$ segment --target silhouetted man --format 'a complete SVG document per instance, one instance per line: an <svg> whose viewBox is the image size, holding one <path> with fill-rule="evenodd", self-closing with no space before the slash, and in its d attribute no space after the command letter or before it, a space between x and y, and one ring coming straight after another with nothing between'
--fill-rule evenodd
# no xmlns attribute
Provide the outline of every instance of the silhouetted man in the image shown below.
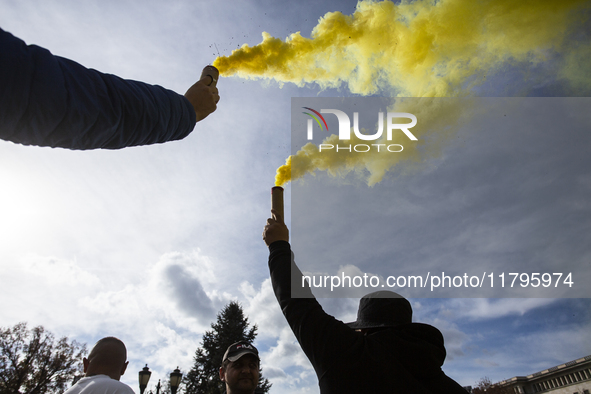
<svg viewBox="0 0 591 394"><path fill-rule="evenodd" d="M114 337L107 337L98 341L93 348L87 358L83 358L84 371L85 376L79 380L76 384L63 394L135 394L133 390L125 384L119 381L128 366L126 347L122 341Z"/></svg>
<svg viewBox="0 0 591 394"><path fill-rule="evenodd" d="M291 298L292 283L302 283L302 275L292 258L288 230L281 217L273 210L273 218L268 219L262 236L270 250L269 267L273 288L283 313L306 355L315 369L322 394L396 393L407 394L466 394L465 390L453 380L445 375L441 368L446 355L443 337L439 330L429 325L412 322L412 309L410 303L396 293L385 291L368 294L361 299L356 322L346 324L327 314L314 297L308 284L299 290L305 298Z"/></svg>
<svg viewBox="0 0 591 394"><path fill-rule="evenodd" d="M259 374L260 360L258 355L258 351L252 344L243 341L232 344L227 349L223 357L222 364L219 370L220 380L226 384L226 394L254 394L258 384L260 373Z"/></svg>

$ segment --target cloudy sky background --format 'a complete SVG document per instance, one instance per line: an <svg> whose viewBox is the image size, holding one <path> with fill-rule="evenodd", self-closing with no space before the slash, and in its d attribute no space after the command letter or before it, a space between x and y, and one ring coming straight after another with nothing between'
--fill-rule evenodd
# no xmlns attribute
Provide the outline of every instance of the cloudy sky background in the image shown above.
<svg viewBox="0 0 591 394"><path fill-rule="evenodd" d="M267 250L260 237L268 212L275 170L291 152L291 98L352 95L346 88L339 90L224 77L218 84L221 97L218 110L204 121L184 141L115 151L76 151L20 146L0 140L0 279L0 326L5 327L24 321L90 345L107 334L120 337L128 346L130 365L122 380L138 392L137 372L147 363L153 372L151 386L178 366L185 372L191 368L193 354L218 311L231 300L239 301L252 322L260 327L256 345L262 352L264 374L273 384L272 393L318 392L315 374L281 315L267 278ZM320 198L304 200L323 222L313 224L329 239L340 227L327 202L352 203L360 198L376 198L358 214L373 212L356 233L356 244L369 248L373 258L362 263L354 254L347 257L363 272L387 271L380 262L392 249L369 246L376 229L400 235L400 247L423 235L445 246L451 234L458 234L443 256L469 263L537 260L543 240L557 242L543 246L554 255L557 268L567 259L589 264L589 197L591 177L584 147L589 145L587 114L566 109L589 106L585 98L559 102L572 127L560 139L559 120L553 133L536 133L539 128L525 126L512 143L509 124L498 132L507 137L497 142L491 133L458 131L459 137L441 147L440 153L410 172L395 170L368 193L366 183L353 177L337 181L322 174L305 178L301 188L327 185ZM128 1L0 1L0 26L18 37L103 72L161 85L183 94L209 63L243 44L259 44L263 30L281 38L298 31L307 37L322 15L332 10L352 14L357 1L311 2L246 2ZM530 298L508 299L466 298L414 298L415 320L435 325L444 333L448 356L443 370L463 385L473 385L485 375L494 381L527 374L591 354L591 319L589 298ZM509 63L474 89L478 96L566 96L573 90L558 79L548 79L548 70ZM355 320L356 299L321 299L327 311L346 321ZM332 272L341 262L326 266L330 248L311 244L294 253L303 266L313 255L323 262L319 271ZM428 247L421 255L440 268L437 248ZM498 193L523 183L522 193L509 194L506 201L498 201ZM405 219L409 233L391 225L387 218ZM377 202L395 200L385 217ZM293 185L286 188L289 212ZM452 224L462 233L445 230ZM387 247L397 250L394 238ZM516 242L521 235L529 242Z"/></svg>

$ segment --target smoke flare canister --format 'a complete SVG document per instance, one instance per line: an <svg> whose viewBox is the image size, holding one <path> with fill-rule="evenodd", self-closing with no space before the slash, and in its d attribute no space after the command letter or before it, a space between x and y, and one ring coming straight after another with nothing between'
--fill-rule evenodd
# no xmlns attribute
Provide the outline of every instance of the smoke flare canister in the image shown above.
<svg viewBox="0 0 591 394"><path fill-rule="evenodd" d="M279 214L283 220L285 219L284 214L284 191L283 187L276 186L271 189L271 208Z"/></svg>
<svg viewBox="0 0 591 394"><path fill-rule="evenodd" d="M213 86L215 87L219 78L219 70L215 67L211 65L207 65L203 70L201 75L200 80L208 76L212 79L211 83L208 84L208 86Z"/></svg>

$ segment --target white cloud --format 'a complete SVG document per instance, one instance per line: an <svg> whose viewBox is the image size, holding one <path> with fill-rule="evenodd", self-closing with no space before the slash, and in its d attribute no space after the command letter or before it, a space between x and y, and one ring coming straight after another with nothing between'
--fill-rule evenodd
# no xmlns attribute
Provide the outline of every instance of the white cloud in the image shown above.
<svg viewBox="0 0 591 394"><path fill-rule="evenodd" d="M218 281L215 276L212 263L209 258L201 255L199 251L194 251L190 253L169 253L163 256L153 268L151 274L154 281L154 290L168 295L167 300L175 305L185 316L204 321L213 320L216 311L210 297L205 291L205 287L214 288Z"/></svg>
<svg viewBox="0 0 591 394"><path fill-rule="evenodd" d="M252 285L245 281L239 289L246 298L247 302L243 305L245 313L248 316L251 323L255 323L259 326L258 335L259 340L267 340L277 338L279 332L288 326L278 304L272 288L270 279L265 279L261 285L260 290L256 291Z"/></svg>
<svg viewBox="0 0 591 394"><path fill-rule="evenodd" d="M491 368L498 367L499 365L498 363L487 360L479 359L475 359L474 362L478 365L487 368Z"/></svg>
<svg viewBox="0 0 591 394"><path fill-rule="evenodd" d="M510 315L523 315L527 312L543 306L546 306L556 301L555 299L533 298L511 299L480 299L464 299L450 300L450 304L454 305L455 313L458 317L466 317L474 319L493 319Z"/></svg>
<svg viewBox="0 0 591 394"><path fill-rule="evenodd" d="M274 381L277 380L284 380L289 377L288 376L282 369L274 367L266 366L265 367L263 373L265 377L269 379Z"/></svg>
<svg viewBox="0 0 591 394"><path fill-rule="evenodd" d="M21 262L25 271L25 275L30 278L36 276L44 282L47 287L59 286L60 287L76 287L83 286L93 288L97 287L100 283L99 278L95 275L82 269L78 263L74 260L68 260L52 257L46 257L34 254L30 254L23 257Z"/></svg>

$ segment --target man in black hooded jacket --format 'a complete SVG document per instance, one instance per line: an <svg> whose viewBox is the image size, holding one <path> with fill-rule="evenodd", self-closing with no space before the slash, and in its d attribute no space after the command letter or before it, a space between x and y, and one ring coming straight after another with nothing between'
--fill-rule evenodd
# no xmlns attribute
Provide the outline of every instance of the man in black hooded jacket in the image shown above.
<svg viewBox="0 0 591 394"><path fill-rule="evenodd" d="M411 394L466 394L465 390L456 382L444 374L441 368L446 355L443 337L439 330L430 325L412 322L412 309L408 301L395 293L386 291L368 294L361 299L356 322L346 324L327 314L313 296L308 285L297 290L305 293L306 298L291 298L292 284L301 286L302 275L292 258L288 230L281 217L273 210L273 218L268 219L262 236L270 251L269 266L273 288L283 313L306 355L315 369L322 394L398 393Z"/></svg>

